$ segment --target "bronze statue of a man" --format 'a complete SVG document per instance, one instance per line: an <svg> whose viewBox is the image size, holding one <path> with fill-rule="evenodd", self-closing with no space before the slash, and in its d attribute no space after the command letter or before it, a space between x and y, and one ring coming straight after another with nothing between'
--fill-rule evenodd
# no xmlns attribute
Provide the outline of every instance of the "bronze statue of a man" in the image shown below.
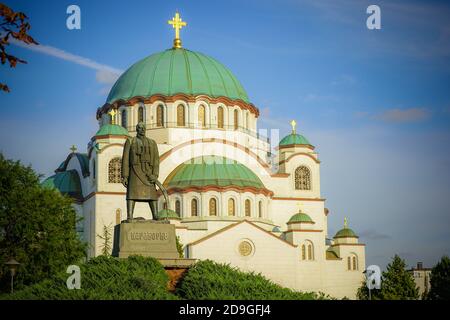
<svg viewBox="0 0 450 320"><path fill-rule="evenodd" d="M136 201L141 202L148 202L153 216L153 220L157 220L158 216L157 200L158 198L155 184L159 174L159 154L156 142L145 136L146 129L144 123L140 122L136 125L137 136L127 140L124 147L122 159L122 181L127 190L126 198L127 202L127 220L132 222L135 203Z"/></svg>

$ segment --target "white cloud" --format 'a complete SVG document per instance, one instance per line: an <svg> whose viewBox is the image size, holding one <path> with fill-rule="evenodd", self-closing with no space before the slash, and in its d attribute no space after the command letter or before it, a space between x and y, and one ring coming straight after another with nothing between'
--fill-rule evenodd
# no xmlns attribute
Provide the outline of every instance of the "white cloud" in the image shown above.
<svg viewBox="0 0 450 320"><path fill-rule="evenodd" d="M115 82L115 81L123 71L119 69L103 64L97 62L85 57L79 56L57 48L51 46L43 45L26 44L16 40L12 38L11 42L15 45L26 49L44 54L77 64L97 71L96 75L96 79L99 83L106 84L111 84Z"/></svg>
<svg viewBox="0 0 450 320"><path fill-rule="evenodd" d="M410 122L416 122L425 120L431 116L428 110L424 108L417 108L401 109L395 108L384 111L382 114L377 115L375 118L388 122L398 122L396 123L405 122L403 123Z"/></svg>
<svg viewBox="0 0 450 320"><path fill-rule="evenodd" d="M110 70L101 69L96 72L96 79L99 83L108 84L114 84L120 75L120 74L109 71Z"/></svg>
<svg viewBox="0 0 450 320"><path fill-rule="evenodd" d="M352 85L356 83L356 79L353 76L345 74L343 74L338 77L334 79L331 83L332 86L345 85Z"/></svg>

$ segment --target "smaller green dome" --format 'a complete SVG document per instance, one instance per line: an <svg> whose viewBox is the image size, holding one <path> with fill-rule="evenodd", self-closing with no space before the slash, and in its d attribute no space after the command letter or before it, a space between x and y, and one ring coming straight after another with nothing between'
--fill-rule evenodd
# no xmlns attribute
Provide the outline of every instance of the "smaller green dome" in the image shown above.
<svg viewBox="0 0 450 320"><path fill-rule="evenodd" d="M82 194L81 183L80 178L76 170L70 170L68 171L58 172L54 175L49 177L41 183L42 188L56 189L61 193L69 196L76 199L80 200L83 198Z"/></svg>
<svg viewBox="0 0 450 320"><path fill-rule="evenodd" d="M277 226L275 226L272 230L272 232L277 233L281 233L281 231L279 227Z"/></svg>
<svg viewBox="0 0 450 320"><path fill-rule="evenodd" d="M107 124L105 125L104 125L99 129L95 135L96 136L112 135L129 136L128 130L123 127L115 124Z"/></svg>
<svg viewBox="0 0 450 320"><path fill-rule="evenodd" d="M293 133L291 133L291 134L285 137L281 140L279 144L280 146L293 145L311 145L309 141L303 136L299 134Z"/></svg>
<svg viewBox="0 0 450 320"><path fill-rule="evenodd" d="M301 212L298 212L292 216L288 222L288 224L293 223L314 223L310 216L305 213Z"/></svg>
<svg viewBox="0 0 450 320"><path fill-rule="evenodd" d="M345 237L358 238L358 236L356 234L352 229L344 227L344 228L338 231L334 237L335 238L343 238Z"/></svg>
<svg viewBox="0 0 450 320"><path fill-rule="evenodd" d="M163 209L158 212L158 220L162 220L167 218L168 219L176 219L181 220L181 219L177 213L173 210L169 209Z"/></svg>

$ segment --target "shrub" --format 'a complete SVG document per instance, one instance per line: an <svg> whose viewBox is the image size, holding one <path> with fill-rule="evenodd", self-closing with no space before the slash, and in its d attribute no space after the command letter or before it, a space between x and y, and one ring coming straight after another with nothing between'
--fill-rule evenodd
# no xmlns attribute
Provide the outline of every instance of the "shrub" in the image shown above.
<svg viewBox="0 0 450 320"><path fill-rule="evenodd" d="M231 300L235 299L244 300L308 300L321 298L316 293L308 293L296 292L286 288L282 288L259 274L242 272L237 269L225 264L219 264L209 260L204 260L196 263L187 273L177 289L176 294L185 299L208 300Z"/></svg>
<svg viewBox="0 0 450 320"><path fill-rule="evenodd" d="M52 278L26 288L11 295L3 295L1 299L16 299L21 300L34 299L43 300L47 299L70 300L86 299L95 300L161 300L176 299L176 297L167 291L167 287L168 277L162 265L155 258L146 258L138 256L131 256L127 259L121 259L104 256L100 256L90 260L86 263L80 266L81 274L81 289L68 290L66 286L67 279L70 275L63 272Z"/></svg>

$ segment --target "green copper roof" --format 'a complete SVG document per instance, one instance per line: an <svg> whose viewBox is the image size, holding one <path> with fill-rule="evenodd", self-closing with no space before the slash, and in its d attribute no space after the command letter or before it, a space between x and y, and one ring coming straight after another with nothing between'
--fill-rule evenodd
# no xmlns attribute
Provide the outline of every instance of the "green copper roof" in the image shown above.
<svg viewBox="0 0 450 320"><path fill-rule="evenodd" d="M99 129L95 135L95 136L112 135L119 135L123 136L124 135L129 136L128 130L119 125L111 124L107 124L105 125L104 125Z"/></svg>
<svg viewBox="0 0 450 320"><path fill-rule="evenodd" d="M340 260L340 259L337 253L331 249L328 249L326 252L326 260Z"/></svg>
<svg viewBox="0 0 450 320"><path fill-rule="evenodd" d="M265 188L260 179L249 169L245 166L233 160L218 156L202 156L190 160L180 165L170 174L165 183L166 187L175 187L179 188L190 187L199 187L212 186L227 187L231 186L244 187L251 187L261 189Z"/></svg>
<svg viewBox="0 0 450 320"><path fill-rule="evenodd" d="M279 144L280 146L297 144L310 145L311 145L309 141L303 136L299 134L291 133L291 134L285 137L281 140Z"/></svg>
<svg viewBox="0 0 450 320"><path fill-rule="evenodd" d="M339 230L334 237L334 238L338 238L349 237L358 238L358 236L356 234L352 229L348 228L344 228L340 230Z"/></svg>
<svg viewBox="0 0 450 320"><path fill-rule="evenodd" d="M169 96L180 93L191 95L195 95L204 94L213 97L218 97L222 96L234 99L239 99L249 103L247 94L238 80L226 67L216 60L203 54L185 49L176 49L172 48L149 56L139 61L133 65L121 75L112 88L107 99L107 103L113 103L119 99L127 100L135 96L147 97L157 94Z"/></svg>
<svg viewBox="0 0 450 320"><path fill-rule="evenodd" d="M305 213L301 212L298 213L293 215L288 222L289 223L314 223L310 216Z"/></svg>
<svg viewBox="0 0 450 320"><path fill-rule="evenodd" d="M55 173L66 171L68 165L71 158L75 156L79 162L82 172L83 176L85 177L89 175L90 174L89 169L89 159L87 154L83 153L70 153L66 159L67 160L63 161L55 171Z"/></svg>
<svg viewBox="0 0 450 320"><path fill-rule="evenodd" d="M59 190L63 194L68 195L74 198L78 199L82 199L82 192L80 178L76 170L68 170L70 171L59 172L43 181L40 185L45 188L55 189Z"/></svg>
<svg viewBox="0 0 450 320"><path fill-rule="evenodd" d="M170 209L163 209L158 212L158 220L162 220L167 218L170 219L181 219L175 211Z"/></svg>

